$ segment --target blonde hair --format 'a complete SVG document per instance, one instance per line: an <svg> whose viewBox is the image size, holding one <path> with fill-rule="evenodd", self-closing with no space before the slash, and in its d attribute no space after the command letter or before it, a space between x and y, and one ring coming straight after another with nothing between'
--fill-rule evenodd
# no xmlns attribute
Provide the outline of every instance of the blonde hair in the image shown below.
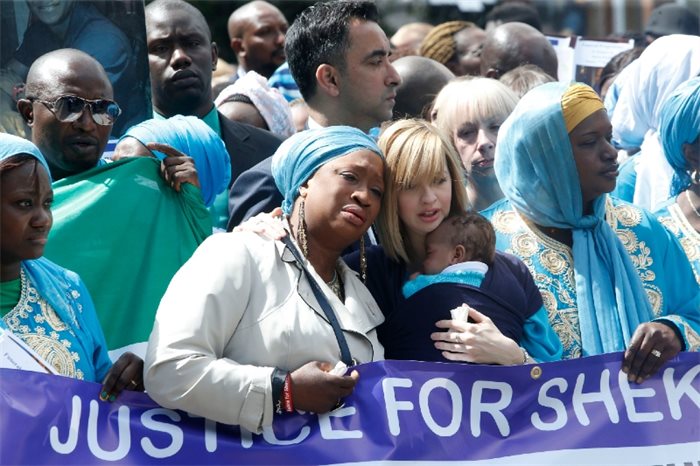
<svg viewBox="0 0 700 466"><path fill-rule="evenodd" d="M453 80L444 86L435 99L433 107L433 123L449 134L451 141L456 128L466 121L475 121L487 119L494 119L502 123L514 109L518 101L517 95L509 88L495 79L480 77L464 77Z"/></svg>
<svg viewBox="0 0 700 466"><path fill-rule="evenodd" d="M450 208L450 214L464 213L468 208L468 201L464 183L463 170L459 157L449 137L431 123L418 119L397 120L384 129L377 143L385 156L386 164L385 191L382 202L382 208L375 224L382 245L387 255L396 261L410 262L404 238L407 234L399 216L398 197L402 190L416 184L431 183L447 170L452 184L452 196Z"/></svg>

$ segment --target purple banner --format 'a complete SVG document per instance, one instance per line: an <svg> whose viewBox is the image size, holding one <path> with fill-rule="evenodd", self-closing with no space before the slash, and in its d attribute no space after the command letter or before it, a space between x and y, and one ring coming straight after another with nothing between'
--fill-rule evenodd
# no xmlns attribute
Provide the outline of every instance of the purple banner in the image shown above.
<svg viewBox="0 0 700 466"><path fill-rule="evenodd" d="M621 353L538 365L510 367L391 361L359 366L360 382L343 407L327 415L304 413L277 417L273 426L260 435L160 407L144 394L126 392L113 404L98 401L99 385L55 376L5 369L0 371L0 424L1 428L0 463L57 465L80 464L266 464L311 465L341 463L385 464L394 461L456 461L460 464L559 464L563 462L581 464L697 464L700 460L700 353L682 353L643 385L629 384L620 370Z"/></svg>

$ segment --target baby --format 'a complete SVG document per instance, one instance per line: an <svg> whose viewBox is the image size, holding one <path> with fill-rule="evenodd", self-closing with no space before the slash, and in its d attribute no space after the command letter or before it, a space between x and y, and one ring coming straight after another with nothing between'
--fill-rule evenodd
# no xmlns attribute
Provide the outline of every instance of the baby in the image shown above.
<svg viewBox="0 0 700 466"><path fill-rule="evenodd" d="M478 213L467 213L448 217L432 232L426 236L426 255L422 265L423 274L417 275L403 286L403 294L407 298L426 287L436 283L454 283L470 285L479 288L495 256L495 232L490 222Z"/></svg>

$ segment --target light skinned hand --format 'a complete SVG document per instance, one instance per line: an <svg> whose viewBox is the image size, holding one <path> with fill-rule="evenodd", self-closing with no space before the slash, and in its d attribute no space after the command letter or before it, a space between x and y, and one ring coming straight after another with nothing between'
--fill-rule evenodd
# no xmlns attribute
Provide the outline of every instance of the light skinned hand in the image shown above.
<svg viewBox="0 0 700 466"><path fill-rule="evenodd" d="M632 382L641 383L657 372L666 362L676 356L682 348L682 344L674 330L668 325L658 322L648 322L638 326L633 335L628 348L625 352L622 367L622 371L628 375L628 381Z"/></svg>
<svg viewBox="0 0 700 466"><path fill-rule="evenodd" d="M291 373L291 384L292 398L295 409L317 413L325 413L331 411L340 403L341 399L351 394L359 378L359 374L355 369L348 375L335 375L328 372L333 369L333 365L328 362L311 361Z"/></svg>
<svg viewBox="0 0 700 466"><path fill-rule="evenodd" d="M123 390L138 391L144 391L143 376L143 372L144 362L141 358L130 352L125 352L113 365L103 381L99 398L103 401L113 402Z"/></svg>
<svg viewBox="0 0 700 466"><path fill-rule="evenodd" d="M286 236L287 232L284 228L284 224L281 220L282 214L282 209L278 207L269 213L260 213L255 216L248 219L232 229L235 232L252 232L257 234L262 237L272 240L279 240Z"/></svg>
<svg viewBox="0 0 700 466"><path fill-rule="evenodd" d="M468 322L461 320L440 320L434 325L446 331L432 333L431 338L434 342L435 347L443 352L443 356L450 361L455 361L486 364L515 365L523 363L523 352L515 341L503 335L490 318L469 306L469 317L473 322Z"/></svg>

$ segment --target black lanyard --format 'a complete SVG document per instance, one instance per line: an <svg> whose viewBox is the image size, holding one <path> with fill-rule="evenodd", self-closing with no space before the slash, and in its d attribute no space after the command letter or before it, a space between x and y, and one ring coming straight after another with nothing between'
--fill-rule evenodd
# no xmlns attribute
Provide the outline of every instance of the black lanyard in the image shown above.
<svg viewBox="0 0 700 466"><path fill-rule="evenodd" d="M325 295L318 284L305 265L305 262L298 250L292 242L288 233L282 240L282 241L292 253L306 275L318 304L320 305L332 327L340 348L340 358L349 368L355 364L350 352L345 336L343 332L332 308Z"/></svg>

